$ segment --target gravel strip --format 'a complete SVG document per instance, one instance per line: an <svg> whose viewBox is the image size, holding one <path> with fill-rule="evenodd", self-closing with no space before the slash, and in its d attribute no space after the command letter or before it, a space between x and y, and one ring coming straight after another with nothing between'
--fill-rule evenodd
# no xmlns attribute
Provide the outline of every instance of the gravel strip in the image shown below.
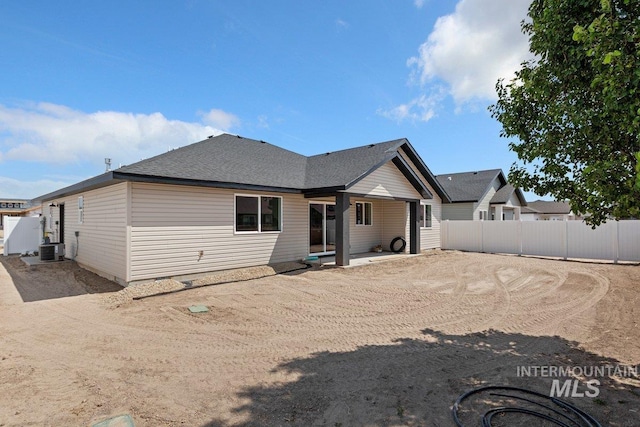
<svg viewBox="0 0 640 427"><path fill-rule="evenodd" d="M115 293L111 293L104 296L103 300L107 306L119 306L134 300L199 287L232 282L245 281L308 268L307 265L297 262L286 262L265 266L260 266L214 272L206 276L190 281L181 282L173 279L166 279L129 286Z"/></svg>

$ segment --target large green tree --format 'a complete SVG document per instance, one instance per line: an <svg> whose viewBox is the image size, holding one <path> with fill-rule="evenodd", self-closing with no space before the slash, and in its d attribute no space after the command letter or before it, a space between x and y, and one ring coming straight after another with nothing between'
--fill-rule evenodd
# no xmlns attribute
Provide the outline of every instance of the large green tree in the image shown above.
<svg viewBox="0 0 640 427"><path fill-rule="evenodd" d="M611 218L640 217L640 0L534 0L529 9L529 20L522 22L523 32L529 36L530 50L536 58L524 63L513 81L497 83L498 101L488 109L503 126L501 136L518 138L508 145L520 159L511 167L509 178L512 183L537 194L549 194L560 200L569 200L573 211L587 215L587 222L595 226Z"/></svg>

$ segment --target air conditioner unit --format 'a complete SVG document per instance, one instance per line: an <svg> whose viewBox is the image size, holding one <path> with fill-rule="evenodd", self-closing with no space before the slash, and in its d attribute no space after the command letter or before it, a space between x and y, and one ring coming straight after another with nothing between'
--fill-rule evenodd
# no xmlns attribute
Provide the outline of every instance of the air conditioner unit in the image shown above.
<svg viewBox="0 0 640 427"><path fill-rule="evenodd" d="M40 251L40 261L55 261L63 258L65 254L65 243L52 243L48 244L40 245L39 249Z"/></svg>
<svg viewBox="0 0 640 427"><path fill-rule="evenodd" d="M55 245L49 244L45 244L39 246L40 261L53 261L56 259L55 256L55 249L56 249Z"/></svg>
<svg viewBox="0 0 640 427"><path fill-rule="evenodd" d="M65 254L65 244L63 243L56 243L53 245L57 248L55 249L56 255L56 259L62 260L64 258Z"/></svg>

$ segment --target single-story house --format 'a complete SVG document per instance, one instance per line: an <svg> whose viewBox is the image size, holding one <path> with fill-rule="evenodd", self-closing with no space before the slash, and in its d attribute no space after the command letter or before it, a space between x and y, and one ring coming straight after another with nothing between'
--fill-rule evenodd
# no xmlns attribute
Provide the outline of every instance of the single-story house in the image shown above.
<svg viewBox="0 0 640 427"><path fill-rule="evenodd" d="M526 206L527 203L521 190L509 184L501 169L488 170L437 175L436 178L442 187L450 197L451 202L443 202L442 213L442 220L520 220L521 207Z"/></svg>
<svg viewBox="0 0 640 427"><path fill-rule="evenodd" d="M572 220L582 220L582 217L573 213L570 206L569 202L563 201L550 201L536 200L528 203L527 207L522 209L521 219L530 221L539 220L563 221Z"/></svg>
<svg viewBox="0 0 640 427"><path fill-rule="evenodd" d="M307 157L265 142L228 134L222 134L106 173L37 198L51 217L47 222L53 235L66 246L66 255L88 269L125 285L162 277L183 277L214 271L302 259L307 256L335 254L337 265L349 265L349 255L366 252L378 245L389 251L392 239L401 235L406 241L406 251L417 254L423 249L440 247L441 204L450 199L407 139L401 139Z"/></svg>

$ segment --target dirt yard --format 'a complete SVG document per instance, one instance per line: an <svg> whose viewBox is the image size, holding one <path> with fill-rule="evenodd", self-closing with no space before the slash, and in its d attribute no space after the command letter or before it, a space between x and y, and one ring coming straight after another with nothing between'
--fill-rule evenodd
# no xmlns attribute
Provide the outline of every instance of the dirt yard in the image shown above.
<svg viewBox="0 0 640 427"><path fill-rule="evenodd" d="M132 301L127 291L68 262L28 269L16 257L2 258L0 268L0 426L88 426L119 414L130 414L137 427L154 426L453 426L450 408L461 393L484 384L524 387L548 395L554 378L547 376L519 377L519 367L542 366L580 367L599 366L637 366L640 360L640 267L568 262L483 254L439 252L348 269L314 269ZM640 426L640 380L619 375L598 376L598 397L562 397L595 417L604 426ZM473 407L464 412L470 426L480 425ZM210 311L194 315L187 308L204 304ZM507 415L493 425L518 425ZM588 391L586 374L579 378L579 391Z"/></svg>

